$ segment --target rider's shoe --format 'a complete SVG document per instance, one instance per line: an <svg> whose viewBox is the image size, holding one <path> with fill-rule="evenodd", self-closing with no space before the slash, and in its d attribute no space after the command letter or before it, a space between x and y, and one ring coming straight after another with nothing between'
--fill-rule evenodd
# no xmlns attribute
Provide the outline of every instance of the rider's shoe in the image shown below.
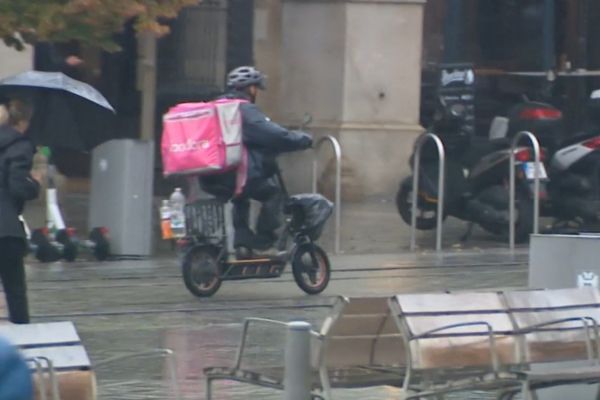
<svg viewBox="0 0 600 400"><path fill-rule="evenodd" d="M244 246L239 246L235 248L235 256L237 260L241 260L250 259L255 257L254 253L251 248Z"/></svg>
<svg viewBox="0 0 600 400"><path fill-rule="evenodd" d="M251 229L245 228L236 228L234 235L234 247L253 247L256 235Z"/></svg>
<svg viewBox="0 0 600 400"><path fill-rule="evenodd" d="M254 237L252 248L263 251L269 250L275 243L278 237L274 233L270 232L266 233L260 232L262 233L257 233Z"/></svg>
<svg viewBox="0 0 600 400"><path fill-rule="evenodd" d="M287 260L288 252L284 251L282 251L274 247L273 247L266 250L257 252L253 255L257 258L267 258L273 260L278 260L283 261Z"/></svg>
<svg viewBox="0 0 600 400"><path fill-rule="evenodd" d="M244 247L263 251L268 249L273 246L278 236L271 232L263 232L255 234L252 230L248 229L240 228L242 229L236 229L234 239L234 247Z"/></svg>
<svg viewBox="0 0 600 400"><path fill-rule="evenodd" d="M285 260L289 254L285 251L282 251L273 247L266 250L256 252L249 248L244 246L240 246L235 248L235 258L238 260L249 260L253 259L266 258L278 260Z"/></svg>

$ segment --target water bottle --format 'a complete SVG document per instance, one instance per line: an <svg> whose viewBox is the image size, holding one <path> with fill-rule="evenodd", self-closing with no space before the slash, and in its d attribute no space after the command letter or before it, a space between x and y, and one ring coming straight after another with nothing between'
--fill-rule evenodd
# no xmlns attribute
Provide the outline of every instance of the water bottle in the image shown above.
<svg viewBox="0 0 600 400"><path fill-rule="evenodd" d="M174 192L171 194L169 202L171 207L171 228L173 237L178 238L184 237L186 234L185 217L184 208L186 203L186 199L180 188L175 188Z"/></svg>
<svg viewBox="0 0 600 400"><path fill-rule="evenodd" d="M169 200L163 200L160 208L161 228L162 238L166 240L174 238L171 227L171 208L169 204Z"/></svg>

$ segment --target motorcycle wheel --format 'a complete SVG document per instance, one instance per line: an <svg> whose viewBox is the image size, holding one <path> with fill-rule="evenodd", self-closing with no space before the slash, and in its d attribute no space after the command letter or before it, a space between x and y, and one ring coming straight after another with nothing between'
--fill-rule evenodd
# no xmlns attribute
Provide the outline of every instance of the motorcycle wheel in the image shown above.
<svg viewBox="0 0 600 400"><path fill-rule="evenodd" d="M314 243L301 245L295 252L291 261L293 275L296 283L305 293L313 295L321 293L328 285L331 273L331 268L329 259L325 251Z"/></svg>
<svg viewBox="0 0 600 400"><path fill-rule="evenodd" d="M533 202L528 196L518 191L515 194L515 212L516 216L515 233L515 243L525 243L529 240L529 236L533 231ZM509 240L509 225L495 225L481 224L481 227L489 232L502 236L504 240Z"/></svg>
<svg viewBox="0 0 600 400"><path fill-rule="evenodd" d="M407 225L411 226L412 206L412 176L404 180L401 184L398 192L396 196L396 203L397 209L402 219ZM433 204L423 207L418 201L417 208L418 214L416 220L416 228L420 230L431 230L436 228L437 222L437 204ZM444 214L444 219L447 217Z"/></svg>
<svg viewBox="0 0 600 400"><path fill-rule="evenodd" d="M209 297L216 293L221 285L222 281L219 275L219 268L218 253L215 249L204 246L191 248L183 258L182 268L183 278L186 288L193 294L198 297Z"/></svg>

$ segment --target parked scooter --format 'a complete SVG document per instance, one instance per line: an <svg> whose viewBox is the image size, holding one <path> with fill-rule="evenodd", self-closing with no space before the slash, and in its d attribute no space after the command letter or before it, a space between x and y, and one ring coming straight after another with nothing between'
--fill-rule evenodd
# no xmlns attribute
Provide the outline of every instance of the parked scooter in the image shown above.
<svg viewBox="0 0 600 400"><path fill-rule="evenodd" d="M587 127L581 132L563 139L562 112L558 109L545 103L536 103L539 107L526 111L518 110L514 112L526 113L531 116L542 117L545 129L537 129L532 131L548 154L548 171L550 178L548 185L549 200L543 208L545 214L556 218L554 230L560 232L565 232L565 227L569 230L592 229L596 228L600 222L600 114L600 89L592 93L588 105L588 116Z"/></svg>
<svg viewBox="0 0 600 400"><path fill-rule="evenodd" d="M440 106L436 113L433 123L429 130L437 134L444 144L446 155L444 218L450 215L463 220L478 224L484 229L494 234L508 237L509 227L509 166L511 151L506 132L511 124L525 131L528 124L533 125L537 121L517 115L518 123L502 117L495 119L491 126L490 136L497 139L480 138L469 134L463 129L465 113L460 103L448 105L440 96ZM532 201L534 192L533 183L535 167L534 155L530 147L518 147L514 150L516 165L515 241L520 243L526 241L533 229L533 208ZM432 142L428 142L422 147L421 156L420 177L417 209L416 228L422 230L435 229L437 219L438 157ZM396 199L397 208L404 222L410 225L411 221L412 193L412 176L402 180ZM545 182L546 174L544 166L541 162L539 168L541 175L540 196L545 199ZM534 106L523 104L523 109ZM470 228L463 240L471 233ZM411 156L411 169L413 165Z"/></svg>
<svg viewBox="0 0 600 400"><path fill-rule="evenodd" d="M107 227L95 227L91 230L87 240L80 240L77 236L74 228L66 226L62 214L58 201L57 189L54 180L55 173L55 165L49 164L48 169L46 197L47 226L31 230L23 218L28 239L30 252L41 262L53 262L63 259L71 263L77 258L81 250L91 254L97 261L104 261L110 256L110 246Z"/></svg>

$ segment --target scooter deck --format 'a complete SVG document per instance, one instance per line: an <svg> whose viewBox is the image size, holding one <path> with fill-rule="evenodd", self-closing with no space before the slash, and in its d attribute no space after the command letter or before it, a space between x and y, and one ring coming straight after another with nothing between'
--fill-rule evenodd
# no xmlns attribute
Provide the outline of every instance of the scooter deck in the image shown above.
<svg viewBox="0 0 600 400"><path fill-rule="evenodd" d="M280 259L262 258L257 258L255 259L249 259L229 261L224 264L223 272L221 278L223 280L261 279L280 277L283 272L286 262Z"/></svg>

